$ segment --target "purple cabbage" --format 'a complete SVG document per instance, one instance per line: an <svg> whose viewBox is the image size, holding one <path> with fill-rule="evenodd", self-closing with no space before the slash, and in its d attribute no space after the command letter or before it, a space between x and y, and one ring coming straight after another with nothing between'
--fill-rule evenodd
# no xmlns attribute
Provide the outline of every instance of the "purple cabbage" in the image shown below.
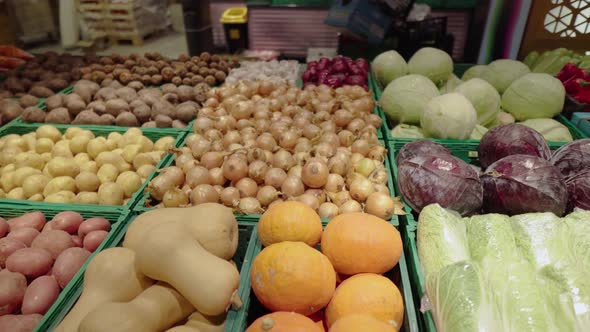
<svg viewBox="0 0 590 332"><path fill-rule="evenodd" d="M570 177L584 170L590 169L590 139L581 139L569 143L561 147L556 151L551 159L551 163L558 168L564 177Z"/></svg>
<svg viewBox="0 0 590 332"><path fill-rule="evenodd" d="M517 154L530 155L549 160L551 157L550 149L542 135L533 129L519 124L508 124L493 128L483 135L478 148L478 156L482 167L486 168L496 161L508 156Z"/></svg>
<svg viewBox="0 0 590 332"><path fill-rule="evenodd" d="M440 144L434 142L430 140L418 140L413 142L405 144L399 151L395 159L395 163L399 166L401 162L419 155L427 155L446 154L451 155L451 152L447 148Z"/></svg>
<svg viewBox="0 0 590 332"><path fill-rule="evenodd" d="M398 166L398 183L402 197L407 204L419 213L427 205L437 203L446 208L452 209L463 215L468 215L478 212L481 208L483 199L482 186L477 172L471 166L460 159L445 153L430 155L422 154L402 161Z"/></svg>
<svg viewBox="0 0 590 332"><path fill-rule="evenodd" d="M571 177L566 180L566 185L568 193L568 211L578 208L586 210L590 210L590 169L579 173Z"/></svg>
<svg viewBox="0 0 590 332"><path fill-rule="evenodd" d="M566 211L567 197L567 190L562 176L557 168L548 161L531 155L510 155L499 160L488 167L481 178L484 191L484 211L512 215L533 212L552 212L560 217Z"/></svg>

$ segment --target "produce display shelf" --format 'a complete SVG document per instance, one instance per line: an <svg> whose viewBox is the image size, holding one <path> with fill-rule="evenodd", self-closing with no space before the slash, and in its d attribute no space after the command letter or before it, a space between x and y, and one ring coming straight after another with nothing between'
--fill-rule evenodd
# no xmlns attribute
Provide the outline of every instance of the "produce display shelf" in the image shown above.
<svg viewBox="0 0 590 332"><path fill-rule="evenodd" d="M39 332L51 331L63 318L72 305L74 300L79 296L81 290L83 275L88 263L97 253L118 243L122 237L123 228L130 211L99 211L93 208L75 206L70 209L66 208L31 203L23 204L13 204L1 202L0 205L0 216L5 218L16 217L26 213L40 211L44 213L48 221L57 214L63 211L70 210L80 213L84 218L99 217L103 217L112 223L112 227L108 235L94 253L89 257L81 268L72 279L60 293L57 299L44 316L37 326L34 331Z"/></svg>
<svg viewBox="0 0 590 332"><path fill-rule="evenodd" d="M153 171L152 173L128 201L126 205L117 206L113 205L75 204L36 202L26 200L4 199L0 199L0 203L6 203L18 205L23 205L35 203L40 206L52 207L59 208L63 210L69 210L81 208L86 208L103 213L116 211L120 213L125 210L131 210L143 196L143 193L149 182L155 175ZM113 126L68 125L50 124L58 129L62 133L71 127L80 127L91 131L97 136L107 136L112 132L118 132L122 134L129 128ZM139 128L145 136L154 142L159 139L166 136L171 136L175 138L175 147L180 147L188 133L182 132L173 132L162 129L144 128ZM21 135L35 131L44 124L15 124L0 128L0 137L12 134L17 134ZM173 156L166 153L156 166L156 170L162 168Z"/></svg>
<svg viewBox="0 0 590 332"><path fill-rule="evenodd" d="M384 160L384 164L385 168L388 172L388 180L387 185L390 191L391 196L395 198L394 176L389 158L386 156ZM155 209L153 208L145 206L149 199L149 193L144 191L137 201L133 208L134 211L139 211L143 212ZM157 166L156 171L153 172L148 179L144 187L154 178L159 169L174 165L174 159L173 155L168 155L166 159L162 159L161 163ZM238 219L250 222L257 223L261 216L261 214L250 214L246 215L242 214L235 214ZM400 223L397 215L393 215L389 221L397 227ZM385 144L383 140L379 140L381 144L388 149L387 145ZM184 139L179 144L184 145ZM329 220L323 219L324 224ZM185 139L188 134L186 134Z"/></svg>
<svg viewBox="0 0 590 332"><path fill-rule="evenodd" d="M400 260L394 268L384 275L391 279L399 289L404 300L404 322L399 332L416 332L420 331L416 312L413 297L405 254L403 252ZM248 271L247 280L241 279L240 288L244 287L243 292L248 295L244 297L240 291L243 303L243 310L238 311L231 324L226 323L225 330L227 332L243 331L256 319L265 314L269 313L257 299L252 289ZM262 244L255 230L251 245L253 245L252 260L259 254L262 249Z"/></svg>

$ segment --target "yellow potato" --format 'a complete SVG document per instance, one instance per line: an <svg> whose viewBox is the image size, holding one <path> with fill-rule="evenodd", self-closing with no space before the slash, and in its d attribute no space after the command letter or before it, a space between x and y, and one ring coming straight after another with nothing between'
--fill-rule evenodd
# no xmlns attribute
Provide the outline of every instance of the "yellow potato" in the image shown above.
<svg viewBox="0 0 590 332"><path fill-rule="evenodd" d="M44 198L42 194L36 194L28 198L28 200L33 201L41 202L45 199Z"/></svg>
<svg viewBox="0 0 590 332"><path fill-rule="evenodd" d="M74 160L78 166L80 166L89 161L90 161L90 158L87 153L83 152L81 153L79 153L74 156Z"/></svg>
<svg viewBox="0 0 590 332"><path fill-rule="evenodd" d="M73 203L75 198L75 194L73 192L69 191L60 191L55 193L54 193L45 197L44 201L46 202L55 203Z"/></svg>
<svg viewBox="0 0 590 332"><path fill-rule="evenodd" d="M41 156L42 160L46 163L53 158L52 153L50 152L45 152L41 154Z"/></svg>
<svg viewBox="0 0 590 332"><path fill-rule="evenodd" d="M16 155L24 151L24 150L17 146L5 146L0 153L0 166L4 166L15 162L15 159Z"/></svg>
<svg viewBox="0 0 590 332"><path fill-rule="evenodd" d="M131 165L126 162L121 155L119 155L111 151L107 151L105 152L101 152L95 159L96 163L99 168L106 164L111 164L117 167L118 171L121 172L127 171L131 169Z"/></svg>
<svg viewBox="0 0 590 332"><path fill-rule="evenodd" d="M22 185L23 191L25 197L29 198L37 194L41 194L51 179L52 178L44 174L36 174L30 176L25 179Z"/></svg>
<svg viewBox="0 0 590 332"><path fill-rule="evenodd" d="M98 170L97 175L99 179L102 184L110 182L115 182L119 174L118 170L114 165L110 164L105 164Z"/></svg>
<svg viewBox="0 0 590 332"><path fill-rule="evenodd" d="M71 139L72 138L78 134L83 131L83 129L78 127L70 127L65 131L64 135L67 139Z"/></svg>
<svg viewBox="0 0 590 332"><path fill-rule="evenodd" d="M2 175L8 172L15 171L16 168L14 164L9 164L3 167L1 173L0 171L0 175Z"/></svg>
<svg viewBox="0 0 590 332"><path fill-rule="evenodd" d="M96 173L98 172L98 168L95 161L88 161L81 165L80 166L80 170L82 171L86 171L94 173Z"/></svg>
<svg viewBox="0 0 590 332"><path fill-rule="evenodd" d="M69 147L73 154L77 154L86 151L87 147L88 144L91 139L91 138L85 135L84 136L80 135L74 137L74 139L70 140Z"/></svg>
<svg viewBox="0 0 590 332"><path fill-rule="evenodd" d="M60 191L66 191L75 192L77 191L76 184L74 179L68 176L59 176L51 179L44 189L43 194L46 198L50 195L56 193Z"/></svg>
<svg viewBox="0 0 590 332"><path fill-rule="evenodd" d="M27 151L28 149L28 145L25 139L18 135L7 137L5 147L17 147L23 151Z"/></svg>
<svg viewBox="0 0 590 332"><path fill-rule="evenodd" d="M155 166L153 165L147 164L139 167L136 171L136 172L140 177L144 179L148 177L155 169Z"/></svg>
<svg viewBox="0 0 590 332"><path fill-rule="evenodd" d="M36 141L36 135L33 131L32 133L28 133L24 135L22 135L22 137L25 141L27 144L27 149L30 151L35 151Z"/></svg>
<svg viewBox="0 0 590 332"><path fill-rule="evenodd" d="M19 168L27 166L41 170L45 163L42 157L38 154L34 152L22 152L16 155L14 162L16 168Z"/></svg>
<svg viewBox="0 0 590 332"><path fill-rule="evenodd" d="M61 139L62 135L56 127L49 125L43 125L36 129L36 135L37 139L42 138L49 138L53 141L56 142Z"/></svg>
<svg viewBox="0 0 590 332"><path fill-rule="evenodd" d="M129 163L133 163L134 158L139 154L142 148L142 146L138 144L130 144L126 146L125 146L122 151L122 156L125 161Z"/></svg>
<svg viewBox="0 0 590 332"><path fill-rule="evenodd" d="M17 187L21 187L23 184L26 178L36 174L43 174L40 170L27 166L21 168L17 168L14 173L13 180L14 185Z"/></svg>
<svg viewBox="0 0 590 332"><path fill-rule="evenodd" d="M90 158L94 159L102 152L109 151L109 147L107 146L106 139L103 138L105 137L96 137L98 138L91 139L88 143L86 149L86 151L90 157Z"/></svg>
<svg viewBox="0 0 590 332"><path fill-rule="evenodd" d="M141 166L146 165L150 165L154 166L157 165L158 161L151 155L147 153L140 153L134 158L133 163L133 167L138 170Z"/></svg>
<svg viewBox="0 0 590 332"><path fill-rule="evenodd" d="M79 191L84 191L93 192L97 191L101 183L101 181L97 174L84 171L86 172L81 172L77 175L75 179L77 187Z"/></svg>
<svg viewBox="0 0 590 332"><path fill-rule="evenodd" d="M123 190L126 198L130 198L136 191L138 191L142 184L142 181L140 176L134 172L130 171L127 171L120 174L117 178L116 182Z"/></svg>
<svg viewBox="0 0 590 332"><path fill-rule="evenodd" d="M170 136L166 136L159 139L155 142L153 149L156 150L161 151L165 151L170 148L174 146L175 138L174 138Z"/></svg>
<svg viewBox="0 0 590 332"><path fill-rule="evenodd" d="M76 163L73 158L56 157L48 162L48 170L52 177L64 176L68 176L73 178L77 176L80 172L80 167Z"/></svg>
<svg viewBox="0 0 590 332"><path fill-rule="evenodd" d="M6 198L11 199L15 199L22 200L26 199L25 194L24 196L23 188L19 187L13 189L6 194Z"/></svg>
<svg viewBox="0 0 590 332"><path fill-rule="evenodd" d="M62 157L73 157L73 153L71 151L69 147L69 141L67 140L62 140L57 142L54 146L52 150L52 156L55 157L61 156Z"/></svg>
<svg viewBox="0 0 590 332"><path fill-rule="evenodd" d="M97 192L80 192L74 197L74 202L80 204L97 204L99 203L98 194Z"/></svg>
<svg viewBox="0 0 590 332"><path fill-rule="evenodd" d="M124 192L120 185L112 182L104 183L100 186L98 192L99 204L104 205L122 205L124 200Z"/></svg>
<svg viewBox="0 0 590 332"><path fill-rule="evenodd" d="M9 192L11 190L15 187L14 182L14 171L10 171L5 173L0 177L0 183L2 187L2 188L5 192Z"/></svg>
<svg viewBox="0 0 590 332"><path fill-rule="evenodd" d="M41 138L37 140L35 147L35 152L40 153L51 152L53 148L54 144L54 143L51 139L47 138Z"/></svg>

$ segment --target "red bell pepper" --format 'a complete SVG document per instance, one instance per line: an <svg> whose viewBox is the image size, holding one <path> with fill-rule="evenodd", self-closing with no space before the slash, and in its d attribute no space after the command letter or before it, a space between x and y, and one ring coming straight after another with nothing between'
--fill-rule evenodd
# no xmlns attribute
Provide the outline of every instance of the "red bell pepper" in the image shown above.
<svg viewBox="0 0 590 332"><path fill-rule="evenodd" d="M563 84L565 88L567 94L575 97L579 93L584 90L585 90L589 89L586 87L590 86L590 82L582 78L572 78L567 81L563 82Z"/></svg>
<svg viewBox="0 0 590 332"><path fill-rule="evenodd" d="M2 68L13 69L25 64L26 62L22 59L11 57L4 56L0 56L0 67Z"/></svg>
<svg viewBox="0 0 590 332"><path fill-rule="evenodd" d="M578 78L582 78L587 75L583 69L577 67L575 64L571 63L567 63L558 74L557 77L561 82L565 82L572 79Z"/></svg>
<svg viewBox="0 0 590 332"><path fill-rule="evenodd" d="M30 60L34 58L34 57L31 53L26 52L21 49L11 45L0 45L0 56L4 56L8 57L19 58L25 60Z"/></svg>
<svg viewBox="0 0 590 332"><path fill-rule="evenodd" d="M590 89L583 89L585 90L581 90L575 97L575 98L578 102L583 103L590 104Z"/></svg>

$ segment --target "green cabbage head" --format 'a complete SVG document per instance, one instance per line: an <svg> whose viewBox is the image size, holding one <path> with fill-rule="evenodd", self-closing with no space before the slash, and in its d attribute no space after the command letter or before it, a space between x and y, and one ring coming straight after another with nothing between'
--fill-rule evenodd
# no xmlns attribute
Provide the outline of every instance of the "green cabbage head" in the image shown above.
<svg viewBox="0 0 590 332"><path fill-rule="evenodd" d="M377 80L383 87L387 86L389 83L399 77L406 75L408 72L408 66L405 60L398 52L391 50L380 54L374 59L371 66Z"/></svg>
<svg viewBox="0 0 590 332"><path fill-rule="evenodd" d="M510 85L513 82L517 79L531 72L530 69L523 63L519 61L507 59L500 59L492 62L487 66L487 70L484 70L481 74L481 78L485 80L495 87L501 95Z"/></svg>
<svg viewBox="0 0 590 332"><path fill-rule="evenodd" d="M562 83L556 78L548 74L540 73L530 73L523 76L512 83L502 96L502 109L507 112L513 115L517 121L522 121L535 118L552 118L561 112L563 108L565 97L565 89Z"/></svg>
<svg viewBox="0 0 590 332"><path fill-rule="evenodd" d="M464 81L467 81L473 78L481 78L483 72L487 70L487 66L485 65L475 65L466 70L463 74L461 79Z"/></svg>
<svg viewBox="0 0 590 332"><path fill-rule="evenodd" d="M477 123L483 126L485 126L493 122L500 111L501 97L494 87L484 80L478 78L474 78L461 84L455 88L454 92L461 94L467 98L471 102L477 113Z"/></svg>
<svg viewBox="0 0 590 332"><path fill-rule="evenodd" d="M442 86L451 76L453 72L453 60L447 53L439 49L428 47L424 47L417 51L410 59L408 63L409 73L422 75L427 77L438 86Z"/></svg>
<svg viewBox="0 0 590 332"><path fill-rule="evenodd" d="M436 86L426 77L419 75L406 75L398 78L388 84L382 94L380 102L384 112L395 122L413 124L419 124L422 113L427 103L434 97L439 96L439 92Z"/></svg>
<svg viewBox="0 0 590 332"><path fill-rule="evenodd" d="M465 97L458 93L449 93L432 99L426 106L422 114L420 123L422 128L428 137L447 139L454 139L461 140L469 138L475 127L477 118L477 114L471 102Z"/></svg>
<svg viewBox="0 0 590 332"><path fill-rule="evenodd" d="M573 137L567 127L561 123L553 119L543 118L541 119L532 119L526 120L519 123L537 131L542 134L546 141L562 142L569 142L573 141Z"/></svg>

